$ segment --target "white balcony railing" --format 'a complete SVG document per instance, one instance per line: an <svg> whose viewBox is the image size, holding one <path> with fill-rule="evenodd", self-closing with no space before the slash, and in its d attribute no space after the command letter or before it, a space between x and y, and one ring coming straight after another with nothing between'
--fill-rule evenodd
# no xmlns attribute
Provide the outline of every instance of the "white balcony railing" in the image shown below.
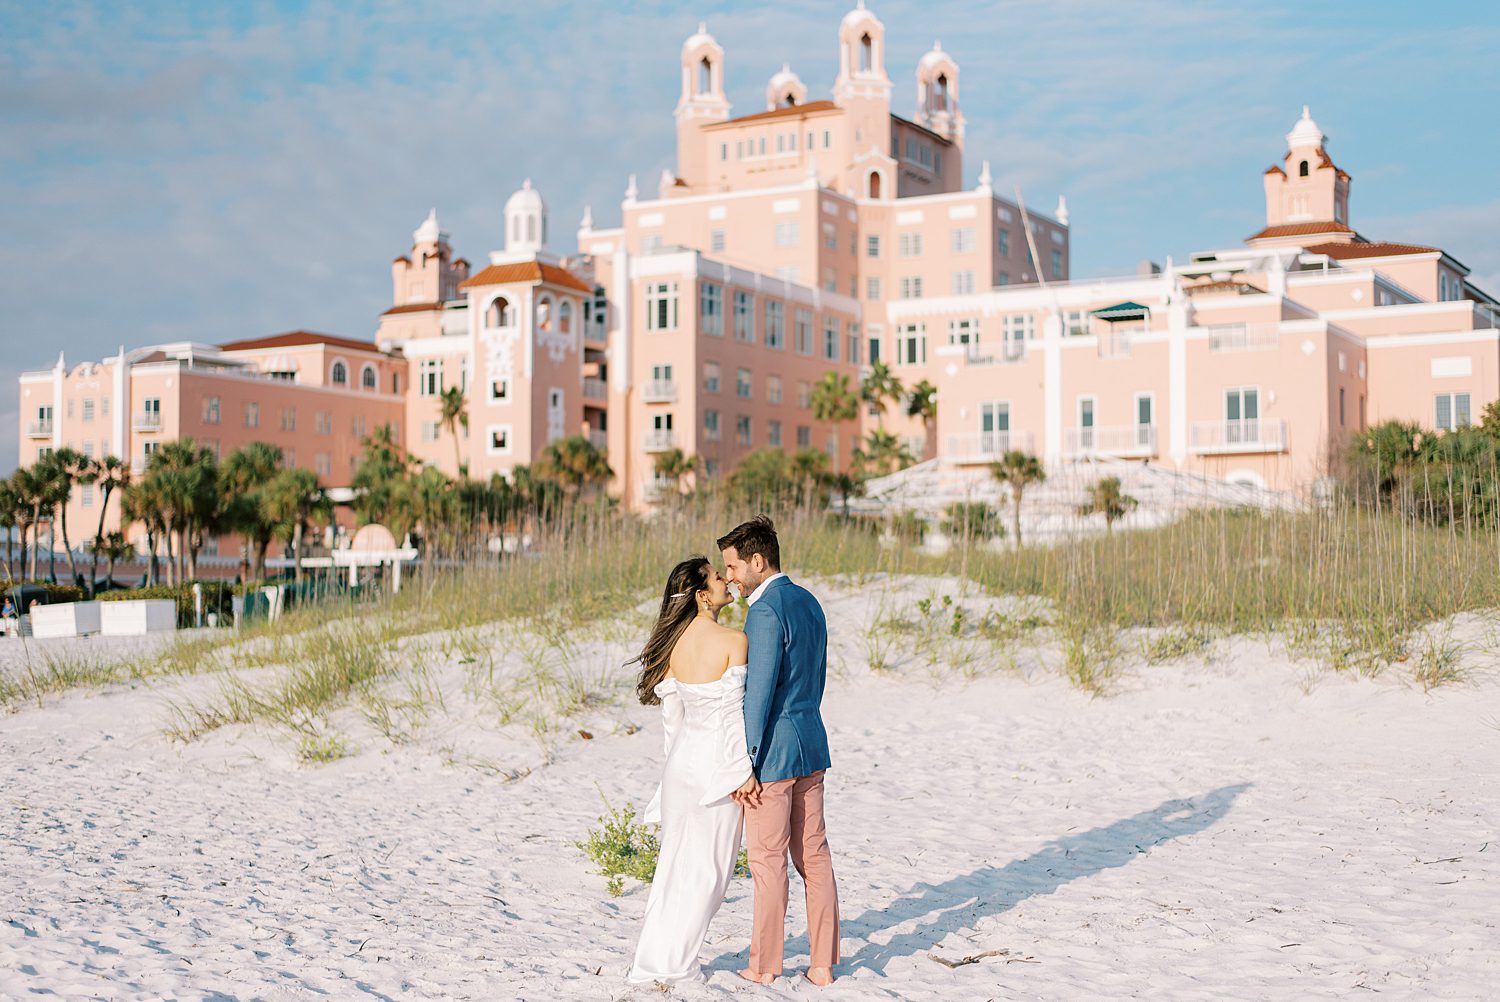
<svg viewBox="0 0 1500 1002"><path fill-rule="evenodd" d="M1278 348L1280 337L1279 324L1227 324L1207 327L1210 352L1219 352L1270 350Z"/></svg>
<svg viewBox="0 0 1500 1002"><path fill-rule="evenodd" d="M948 436L944 458L954 462L965 463L991 462L999 459L1005 452L1013 450L1029 453L1034 453L1033 434L1025 431L1007 431L1003 432L986 432L961 434Z"/></svg>
<svg viewBox="0 0 1500 1002"><path fill-rule="evenodd" d="M658 474L654 474L645 478L642 483L642 495L649 502L659 500L679 493L679 480Z"/></svg>
<svg viewBox="0 0 1500 1002"><path fill-rule="evenodd" d="M1132 341L1135 336L1145 334L1146 328L1139 326L1124 326L1108 324L1097 334L1097 347L1098 357L1107 359L1118 358L1130 358Z"/></svg>
<svg viewBox="0 0 1500 1002"><path fill-rule="evenodd" d="M999 346L983 346L976 344L965 346L965 357L968 365L982 365L1013 364L1023 362L1026 356L1025 342L1019 340L1002 342Z"/></svg>
<svg viewBox="0 0 1500 1002"><path fill-rule="evenodd" d="M1064 446L1065 454L1071 456L1102 456L1128 458L1141 458L1155 455L1157 448L1157 436L1155 425L1121 425L1066 429Z"/></svg>
<svg viewBox="0 0 1500 1002"><path fill-rule="evenodd" d="M608 445L608 439L607 432L600 430L590 430L588 433L588 440L593 447L602 451L607 451Z"/></svg>
<svg viewBox="0 0 1500 1002"><path fill-rule="evenodd" d="M607 401L607 384L603 379L593 378L585 378L583 382L583 395L586 400L597 401Z"/></svg>
<svg viewBox="0 0 1500 1002"><path fill-rule="evenodd" d="M1190 451L1197 454L1278 453L1287 451L1287 426L1285 420L1253 419L1193 422L1190 431Z"/></svg>
<svg viewBox="0 0 1500 1002"><path fill-rule="evenodd" d="M643 449L648 453L666 452L676 447L675 433L670 430L655 430L647 432L644 436Z"/></svg>
<svg viewBox="0 0 1500 1002"><path fill-rule="evenodd" d="M647 403L668 403L675 402L677 398L677 389L674 381L668 380L651 380L646 383L643 389L643 400Z"/></svg>
<svg viewBox="0 0 1500 1002"><path fill-rule="evenodd" d="M133 421L133 429L139 432L158 431L161 427L161 416L159 412L144 412L135 415Z"/></svg>
<svg viewBox="0 0 1500 1002"><path fill-rule="evenodd" d="M28 427L28 436L32 438L41 438L52 437L54 426L52 419L43 419L29 422Z"/></svg>
<svg viewBox="0 0 1500 1002"><path fill-rule="evenodd" d="M130 467L132 475L139 476L143 474L147 467L147 460L144 458L136 458L131 461Z"/></svg>

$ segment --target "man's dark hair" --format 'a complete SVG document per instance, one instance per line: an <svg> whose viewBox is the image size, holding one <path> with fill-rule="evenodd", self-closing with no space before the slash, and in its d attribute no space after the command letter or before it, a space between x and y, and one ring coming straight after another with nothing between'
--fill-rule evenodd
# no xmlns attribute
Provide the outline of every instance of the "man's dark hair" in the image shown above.
<svg viewBox="0 0 1500 1002"><path fill-rule="evenodd" d="M741 560L747 560L758 553L764 558L769 568L776 571L780 571L780 555L779 542L773 521L767 515L761 514L739 525L717 540L717 546L722 551L733 546Z"/></svg>

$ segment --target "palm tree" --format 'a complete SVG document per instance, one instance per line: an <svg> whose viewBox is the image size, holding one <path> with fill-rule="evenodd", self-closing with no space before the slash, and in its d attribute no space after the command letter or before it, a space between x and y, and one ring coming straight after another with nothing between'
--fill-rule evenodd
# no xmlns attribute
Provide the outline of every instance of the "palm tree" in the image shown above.
<svg viewBox="0 0 1500 1002"><path fill-rule="evenodd" d="M299 584L302 580L301 554L305 528L331 515L332 507L315 474L303 468L282 469L264 488L262 495L263 514L275 527L276 535L289 541L293 548L294 578Z"/></svg>
<svg viewBox="0 0 1500 1002"><path fill-rule="evenodd" d="M697 469L700 464L699 457L685 454L681 448L674 448L655 455L654 469L657 477L673 481L673 495L680 495L683 477Z"/></svg>
<svg viewBox="0 0 1500 1002"><path fill-rule="evenodd" d="M11 532L21 525L21 504L20 499L11 481L7 479L0 481L0 531L3 531L5 577L8 582L14 578L10 562L11 544ZM24 569L24 535L22 545L21 562Z"/></svg>
<svg viewBox="0 0 1500 1002"><path fill-rule="evenodd" d="M82 479L82 483L97 485L101 493L98 523L94 539L96 545L91 548L92 558L89 592L92 597L100 554L100 546L104 541L104 527L110 499L115 491L124 489L130 482L130 465L118 457L107 454L92 462Z"/></svg>
<svg viewBox="0 0 1500 1002"><path fill-rule="evenodd" d="M923 458L931 458L936 455L934 427L937 415L937 388L924 378L911 389L907 404L906 412L909 417L920 417L923 423L924 435Z"/></svg>
<svg viewBox="0 0 1500 1002"><path fill-rule="evenodd" d="M106 580L113 584L113 573L117 561L130 560L134 555L134 548L118 530L98 537L88 546L96 562L101 555L107 560Z"/></svg>
<svg viewBox="0 0 1500 1002"><path fill-rule="evenodd" d="M864 491L864 479L852 472L828 474L826 481L829 488L840 495L842 514L847 519L849 515L849 505L852 498L862 495Z"/></svg>
<svg viewBox="0 0 1500 1002"><path fill-rule="evenodd" d="M1041 463L1036 457L1017 450L1007 450L999 461L991 464L991 473L995 480L1009 488L1012 502L1012 532L1017 549L1021 548L1020 512L1023 493L1028 486L1045 481L1046 473Z"/></svg>
<svg viewBox="0 0 1500 1002"><path fill-rule="evenodd" d="M861 399L877 408L877 421L882 431L886 404L899 401L903 395L904 388L900 380L883 361L877 361L872 364L861 386Z"/></svg>
<svg viewBox="0 0 1500 1002"><path fill-rule="evenodd" d="M597 448L583 435L574 435L551 443L543 449L538 472L558 483L572 500L579 500L593 488L608 482L613 473L604 451Z"/></svg>
<svg viewBox="0 0 1500 1002"><path fill-rule="evenodd" d="M39 527L47 504L48 482L42 464L38 463L29 468L17 468L11 479L11 485L17 500L17 515L21 530L22 546L21 562L23 574L26 573L26 535L29 529L32 535L30 558L29 578L35 580L38 576Z"/></svg>
<svg viewBox="0 0 1500 1002"><path fill-rule="evenodd" d="M424 571L430 571L436 557L440 542L451 525L456 494L454 488L455 482L434 467L425 467L409 478L405 485L405 498L415 523L420 527L422 542L422 560Z"/></svg>
<svg viewBox="0 0 1500 1002"><path fill-rule="evenodd" d="M452 436L455 455L455 476L461 479L467 477L467 466L462 463L458 431L460 424L467 433L469 425L469 417L467 412L465 395L461 388L454 386L443 390L440 396L440 424Z"/></svg>
<svg viewBox="0 0 1500 1002"><path fill-rule="evenodd" d="M180 584L196 573L196 555L201 542L201 532L215 522L219 514L220 502L217 461L212 451L186 438L163 443L152 455L142 483L147 489L142 499L157 506L166 529L170 584Z"/></svg>
<svg viewBox="0 0 1500 1002"><path fill-rule="evenodd" d="M864 449L856 454L856 465L876 475L890 474L914 463L914 458L906 447L896 435L881 428L870 431L867 436Z"/></svg>
<svg viewBox="0 0 1500 1002"><path fill-rule="evenodd" d="M49 471L50 494L54 518L60 527L67 557L72 582L77 582L79 578L76 559L69 536L67 521L67 507L72 498L74 484L82 482L93 463L87 456L65 445L44 459Z"/></svg>
<svg viewBox="0 0 1500 1002"><path fill-rule="evenodd" d="M145 530L148 555L147 582L153 585L160 583L160 559L157 540L165 538L167 531L162 514L162 507L153 493L159 484L142 481L131 482L122 492L120 507L121 524L140 522Z"/></svg>
<svg viewBox="0 0 1500 1002"><path fill-rule="evenodd" d="M1080 515L1087 516L1098 513L1103 514L1106 522L1107 534L1112 534L1113 524L1138 506L1138 499L1122 492L1120 477L1110 476L1101 479L1090 488L1088 501L1077 509Z"/></svg>
<svg viewBox="0 0 1500 1002"><path fill-rule="evenodd" d="M400 502L398 494L411 466L410 459L396 442L392 428L387 424L376 428L371 436L364 440L362 454L351 485L355 488L354 507L361 523L385 523L399 542L404 536L406 527L398 528L393 519Z"/></svg>
<svg viewBox="0 0 1500 1002"><path fill-rule="evenodd" d="M284 464L284 453L279 447L266 442L252 442L230 453L220 468L221 491L226 500L226 524L244 536L246 543L242 551L241 580L259 580L264 578L266 556L277 527L267 516L262 502L264 489L278 474Z"/></svg>

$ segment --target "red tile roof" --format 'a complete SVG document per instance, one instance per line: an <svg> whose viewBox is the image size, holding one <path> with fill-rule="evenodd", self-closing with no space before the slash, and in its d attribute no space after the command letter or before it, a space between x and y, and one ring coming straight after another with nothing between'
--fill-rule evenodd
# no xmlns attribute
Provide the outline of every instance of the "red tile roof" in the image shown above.
<svg viewBox="0 0 1500 1002"><path fill-rule="evenodd" d="M1333 221L1321 221L1304 223L1288 224L1268 227L1245 239L1250 240L1297 236L1315 235L1327 233L1356 233L1350 226Z"/></svg>
<svg viewBox="0 0 1500 1002"><path fill-rule="evenodd" d="M320 344L335 347L378 354L380 350L376 344L322 333L298 330L262 338L240 340L218 345L222 350L230 351L264 349L316 345Z"/></svg>
<svg viewBox="0 0 1500 1002"><path fill-rule="evenodd" d="M592 292L592 288L581 279L566 269L534 261L511 264L490 265L460 284L459 288L466 288L490 285L541 282L573 289L587 293Z"/></svg>
<svg viewBox="0 0 1500 1002"><path fill-rule="evenodd" d="M1286 176L1286 172L1279 166L1275 165L1271 165L1262 173L1267 174L1275 173L1280 174L1284 177Z"/></svg>
<svg viewBox="0 0 1500 1002"><path fill-rule="evenodd" d="M428 302L424 303L412 303L395 306L383 312L382 316L395 314L436 311L442 309L443 304L438 302Z"/></svg>
<svg viewBox="0 0 1500 1002"><path fill-rule="evenodd" d="M1336 259L1352 259L1437 253L1441 253L1440 248L1426 246L1387 242L1347 243L1332 242L1309 246L1304 249L1310 253L1323 254Z"/></svg>
<svg viewBox="0 0 1500 1002"><path fill-rule="evenodd" d="M821 100L799 105L794 105L758 113L742 116L709 126L713 128L779 118L795 117L836 110L838 106L832 100Z"/></svg>

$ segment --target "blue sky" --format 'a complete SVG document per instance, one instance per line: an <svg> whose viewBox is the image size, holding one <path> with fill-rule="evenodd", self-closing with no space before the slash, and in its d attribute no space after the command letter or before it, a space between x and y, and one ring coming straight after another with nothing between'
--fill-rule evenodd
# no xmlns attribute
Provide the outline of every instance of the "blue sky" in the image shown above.
<svg viewBox="0 0 1500 1002"><path fill-rule="evenodd" d="M726 79L736 115L761 110L766 79L788 61L816 97L827 96L837 70L837 25L848 4L403 2L81 3L0 1L0 473L16 462L17 372L50 365L61 348L71 362L166 338L218 342L302 327L367 338L390 299L388 264L434 204L460 253L477 260L500 243L503 201L528 175L549 201L554 250L568 252L585 203L601 226L614 223L628 174L637 172L646 191L672 162L679 45L702 18L726 50ZM1304 102L1329 136L1330 155L1353 176L1351 222L1369 237L1442 244L1491 292L1500 293L1500 60L1500 4L1371 2L1340 5L1266 0L1250 5L1158 0L1005 0L989 3L872 0L885 26L896 113L912 114L915 62L937 37L960 64L969 185L986 157L1003 192L1018 184L1030 203L1049 210L1063 192L1071 205L1075 276L1130 273L1137 261L1238 242L1262 223L1261 170L1275 160Z"/></svg>

